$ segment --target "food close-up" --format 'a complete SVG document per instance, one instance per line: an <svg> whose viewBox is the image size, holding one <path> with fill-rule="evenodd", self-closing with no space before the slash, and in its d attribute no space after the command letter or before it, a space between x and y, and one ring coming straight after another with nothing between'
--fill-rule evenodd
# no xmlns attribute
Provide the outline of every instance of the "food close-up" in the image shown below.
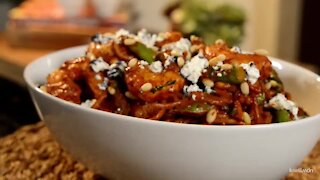
<svg viewBox="0 0 320 180"><path fill-rule="evenodd" d="M317 180L320 176L320 70L319 57L320 28L314 23L318 13L319 1L216 0L14 0L0 0L0 180L30 179L93 180L99 179L122 180L191 180L199 179L238 180Z"/></svg>
<svg viewBox="0 0 320 180"><path fill-rule="evenodd" d="M93 37L82 57L68 60L58 69L50 74L45 85L41 86L46 92L62 99L85 106L109 112L149 119L172 122L198 124L239 125L278 123L302 119L308 116L306 112L291 100L290 92L286 92L281 79L273 68L271 62L266 55L267 51L262 49L251 52L242 51L239 46L230 47L222 40L218 40L213 44L205 44L201 38L194 36L185 39L180 32L165 32L157 34L151 34L144 30L139 31L136 35L122 29L114 33L97 34Z"/></svg>

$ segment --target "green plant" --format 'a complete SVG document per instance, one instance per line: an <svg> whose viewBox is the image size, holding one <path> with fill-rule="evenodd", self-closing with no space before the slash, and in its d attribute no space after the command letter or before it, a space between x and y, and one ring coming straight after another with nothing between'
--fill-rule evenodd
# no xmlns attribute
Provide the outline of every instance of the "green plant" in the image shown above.
<svg viewBox="0 0 320 180"><path fill-rule="evenodd" d="M227 4L223 4L219 5L213 3L215 2L210 3L200 0L188 0L184 1L180 1L178 5L177 3L174 8L171 8L167 14L170 18L172 22L174 30L178 30L187 35L194 34L199 36L203 38L206 43L211 43L218 39L224 39L228 44L233 45L238 45L241 41L244 34L245 13L241 8L231 5Z"/></svg>

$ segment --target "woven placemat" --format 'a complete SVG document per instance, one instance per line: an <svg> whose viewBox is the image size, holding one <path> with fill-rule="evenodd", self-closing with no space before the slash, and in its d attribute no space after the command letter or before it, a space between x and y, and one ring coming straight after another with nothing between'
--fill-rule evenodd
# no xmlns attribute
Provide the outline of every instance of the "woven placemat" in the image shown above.
<svg viewBox="0 0 320 180"><path fill-rule="evenodd" d="M12 134L11 134L0 139L0 179L60 179L64 180L77 179L83 179L87 180L96 179L104 179L89 170L82 164L72 159L70 155L61 148L53 138L43 122L39 122L39 123L22 127Z"/></svg>
<svg viewBox="0 0 320 180"><path fill-rule="evenodd" d="M48 131L43 122L40 122L36 124L25 126L13 133L0 139L0 180L5 179L69 179L105 179L89 170L82 164L72 159L70 155L61 148ZM293 169L297 172L290 172L285 179L290 180L319 179L320 173L320 143L318 143L311 153L303 161L299 168Z"/></svg>

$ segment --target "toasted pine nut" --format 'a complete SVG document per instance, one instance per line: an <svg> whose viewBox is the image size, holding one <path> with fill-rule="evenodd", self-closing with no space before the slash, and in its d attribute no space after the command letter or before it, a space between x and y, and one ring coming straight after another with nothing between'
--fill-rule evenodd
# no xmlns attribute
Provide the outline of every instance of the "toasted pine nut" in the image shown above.
<svg viewBox="0 0 320 180"><path fill-rule="evenodd" d="M47 87L45 85L41 85L43 86L40 86L40 88L43 92L47 92Z"/></svg>
<svg viewBox="0 0 320 180"><path fill-rule="evenodd" d="M90 61L92 61L96 59L96 57L93 53L89 52L86 54L86 57L90 59Z"/></svg>
<svg viewBox="0 0 320 180"><path fill-rule="evenodd" d="M221 39L217 39L215 42L215 44L220 45L225 44L225 41Z"/></svg>
<svg viewBox="0 0 320 180"><path fill-rule="evenodd" d="M180 56L180 53L176 50L172 50L171 53L171 55L176 56Z"/></svg>
<svg viewBox="0 0 320 180"><path fill-rule="evenodd" d="M207 113L206 120L208 124L212 124L215 120L217 116L217 110L216 109L212 109Z"/></svg>
<svg viewBox="0 0 320 180"><path fill-rule="evenodd" d="M109 93L109 94L114 95L116 92L115 88L114 88L110 86L107 88L107 89Z"/></svg>
<svg viewBox="0 0 320 180"><path fill-rule="evenodd" d="M247 82L242 82L244 83L241 83L240 87L241 91L244 95L248 95L250 91L249 88L249 86Z"/></svg>
<svg viewBox="0 0 320 180"><path fill-rule="evenodd" d="M192 45L190 48L191 53L193 53L199 50L200 49L200 45Z"/></svg>
<svg viewBox="0 0 320 180"><path fill-rule="evenodd" d="M277 81L273 80L270 81L271 87L275 87L279 85L279 83Z"/></svg>
<svg viewBox="0 0 320 180"><path fill-rule="evenodd" d="M202 80L203 84L207 87L213 88L212 87L214 86L214 82L210 79L206 78Z"/></svg>
<svg viewBox="0 0 320 180"><path fill-rule="evenodd" d="M254 50L254 53L258 55L266 56L270 53L266 50L264 49L256 49L258 50Z"/></svg>
<svg viewBox="0 0 320 180"><path fill-rule="evenodd" d="M130 91L126 91L125 94L126 97L130 99L137 99Z"/></svg>
<svg viewBox="0 0 320 180"><path fill-rule="evenodd" d="M128 46L132 45L136 43L136 40L131 38L126 39L124 40L124 44Z"/></svg>
<svg viewBox="0 0 320 180"><path fill-rule="evenodd" d="M194 35L191 35L190 38L191 41L195 41L199 39L200 38Z"/></svg>
<svg viewBox="0 0 320 180"><path fill-rule="evenodd" d="M242 114L244 122L249 125L250 123L251 125L251 119L250 115L246 112L243 112L243 116Z"/></svg>
<svg viewBox="0 0 320 180"><path fill-rule="evenodd" d="M218 63L223 61L227 58L226 57L224 54L219 54L219 55L210 59L209 62L210 65L213 66L217 65Z"/></svg>
<svg viewBox="0 0 320 180"><path fill-rule="evenodd" d="M265 84L266 89L271 89L269 88L278 86L278 82L274 81L276 80L273 80L269 81L267 84L266 82L266 86Z"/></svg>
<svg viewBox="0 0 320 180"><path fill-rule="evenodd" d="M219 61L224 61L226 58L227 57L223 54L219 54L217 57L221 60Z"/></svg>
<svg viewBox="0 0 320 180"><path fill-rule="evenodd" d="M223 64L221 67L221 69L225 70L229 70L233 68L234 67L230 64Z"/></svg>
<svg viewBox="0 0 320 180"><path fill-rule="evenodd" d="M178 66L181 67L185 64L185 59L184 61L183 57L178 57L177 62Z"/></svg>
<svg viewBox="0 0 320 180"><path fill-rule="evenodd" d="M140 88L140 90L146 92L146 91L150 91L152 88L152 84L150 83L147 83L143 84Z"/></svg>
<svg viewBox="0 0 320 180"><path fill-rule="evenodd" d="M209 65L211 66L215 66L219 61L220 60L216 57L212 58L209 60Z"/></svg>
<svg viewBox="0 0 320 180"><path fill-rule="evenodd" d="M137 63L138 62L137 58L132 58L128 63L129 68L130 67L134 67Z"/></svg>

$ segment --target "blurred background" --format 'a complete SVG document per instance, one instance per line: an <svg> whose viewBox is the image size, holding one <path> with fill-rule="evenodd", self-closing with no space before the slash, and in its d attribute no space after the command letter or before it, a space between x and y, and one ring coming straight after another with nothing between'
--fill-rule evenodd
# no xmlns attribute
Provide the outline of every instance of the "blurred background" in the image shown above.
<svg viewBox="0 0 320 180"><path fill-rule="evenodd" d="M317 7L320 7L320 1L304 0L209 0L164 0L160 1L154 0L63 0L0 0L0 86L1 90L0 99L0 136L10 133L22 125L37 122L39 119L28 95L22 76L23 69L28 63L41 56L62 48L79 45L87 43L92 35L101 32L113 32L121 28L125 28L133 32L143 28L155 33L174 30L181 31L186 36L193 34L203 37L207 43L213 42L217 39L225 39L231 45L240 45L244 50L267 49L272 56L287 60L305 67L319 74L320 61L317 53L320 40L320 27L315 25Z"/></svg>

